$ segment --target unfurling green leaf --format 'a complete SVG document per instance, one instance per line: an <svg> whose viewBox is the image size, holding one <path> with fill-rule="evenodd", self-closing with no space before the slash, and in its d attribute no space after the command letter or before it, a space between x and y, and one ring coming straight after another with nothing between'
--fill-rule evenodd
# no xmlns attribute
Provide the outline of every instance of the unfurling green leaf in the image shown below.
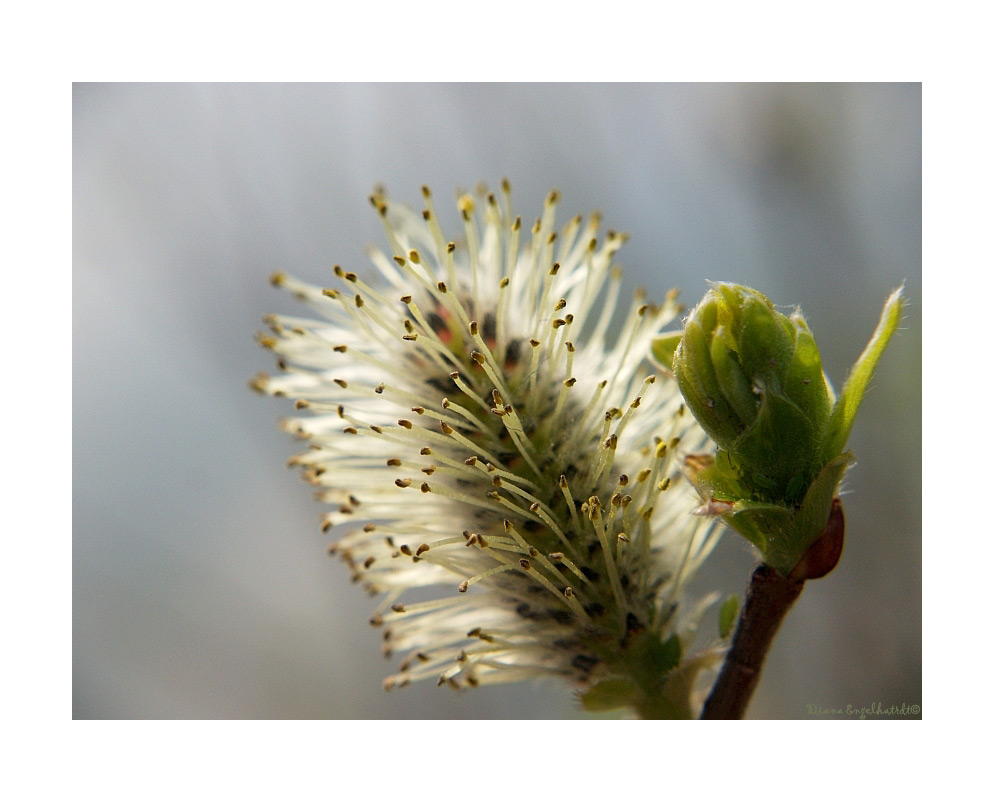
<svg viewBox="0 0 996 804"><path fill-rule="evenodd" d="M869 381L880 358L900 322L904 305L902 294L903 288L901 287L890 295L886 302L878 325L870 341L852 368L840 394L831 416L824 449L825 455L828 460L845 448L856 415Z"/></svg>
<svg viewBox="0 0 996 804"><path fill-rule="evenodd" d="M732 632L739 610L739 601L737 595L730 595L724 601L719 612L719 634L722 639L727 639Z"/></svg>

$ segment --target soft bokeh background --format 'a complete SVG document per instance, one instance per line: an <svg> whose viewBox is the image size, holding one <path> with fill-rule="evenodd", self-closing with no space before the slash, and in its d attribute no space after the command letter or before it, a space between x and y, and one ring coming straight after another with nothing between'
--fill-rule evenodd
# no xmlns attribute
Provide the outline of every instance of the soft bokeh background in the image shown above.
<svg viewBox="0 0 996 804"><path fill-rule="evenodd" d="M383 236L366 198L375 183L384 183L396 198L418 202L421 183L433 186L440 209L453 189L508 177L523 220L534 218L549 188L561 190L563 218L600 208L607 226L632 233L620 255L629 291L641 284L658 300L673 285L693 304L711 279L731 279L757 287L781 305L801 304L822 348L826 371L838 387L872 331L887 293L905 280L911 304L903 328L884 357L851 439L859 461L847 478L848 542L841 564L829 578L809 585L780 632L749 714L757 718L804 718L810 707L921 704L921 91L919 85L128 85L76 85L73 96L74 277L73 290L73 709L75 718L546 718L580 716L569 693L554 685L519 685L460 694L425 683L385 694L379 680L394 668L380 657L378 632L366 624L372 603L325 552L318 505L285 461L298 446L276 428L289 405L250 394L245 380L272 363L251 339L263 312L294 312L294 304L265 281L277 269L326 285L333 262L363 273L363 246ZM727 537L697 580L695 588L742 592L754 559L737 537Z"/></svg>

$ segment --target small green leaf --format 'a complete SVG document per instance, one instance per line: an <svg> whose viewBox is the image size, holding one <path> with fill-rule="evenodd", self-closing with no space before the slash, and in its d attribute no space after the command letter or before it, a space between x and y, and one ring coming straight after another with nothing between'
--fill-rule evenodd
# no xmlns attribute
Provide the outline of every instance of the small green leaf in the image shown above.
<svg viewBox="0 0 996 804"><path fill-rule="evenodd" d="M825 461L829 461L844 451L859 406L875 368L890 339L898 327L904 306L903 286L891 293L885 304L879 323L868 344L852 368L832 412L822 454Z"/></svg>
<svg viewBox="0 0 996 804"><path fill-rule="evenodd" d="M732 510L723 517L727 524L746 538L760 550L766 563L775 567L776 556L790 548L792 527L795 514L794 509L782 505L767 503L760 503L747 500L738 500L733 505Z"/></svg>
<svg viewBox="0 0 996 804"><path fill-rule="evenodd" d="M677 634L672 634L660 647L658 657L659 666L662 672L666 672L678 666L681 660L682 648L680 640Z"/></svg>
<svg viewBox="0 0 996 804"><path fill-rule="evenodd" d="M672 332L663 334L654 340L651 347L651 352L654 360L663 368L668 372L672 372L674 354L682 337L682 332Z"/></svg>
<svg viewBox="0 0 996 804"><path fill-rule="evenodd" d="M816 540L826 527L834 498L848 466L853 460L853 453L845 453L837 456L822 469L810 486L794 520L793 525L791 554L796 562ZM784 573L790 572L794 564L790 565L776 566L775 568Z"/></svg>
<svg viewBox="0 0 996 804"><path fill-rule="evenodd" d="M625 679L609 679L597 683L580 696L582 704L587 711L594 712L605 712L628 706L633 703L636 690L635 686L629 681Z"/></svg>
<svg viewBox="0 0 996 804"><path fill-rule="evenodd" d="M739 601L737 595L731 595L726 598L721 607L719 613L719 631L721 639L727 639L732 632L737 616L739 609Z"/></svg>

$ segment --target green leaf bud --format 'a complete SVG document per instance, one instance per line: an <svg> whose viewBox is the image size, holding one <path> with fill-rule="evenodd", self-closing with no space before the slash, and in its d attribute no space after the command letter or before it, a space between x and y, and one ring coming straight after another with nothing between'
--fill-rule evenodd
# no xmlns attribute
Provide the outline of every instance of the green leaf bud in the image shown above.
<svg viewBox="0 0 996 804"><path fill-rule="evenodd" d="M833 404L822 370L819 352L803 316L797 312L789 316L779 313L767 298L748 287L716 283L691 314L673 357L673 370L690 409L719 447L733 454L748 476L746 480L764 501L800 503L806 487L819 471L819 445Z"/></svg>
<svg viewBox="0 0 996 804"><path fill-rule="evenodd" d="M756 545L769 565L788 575L827 526L834 499L852 455L844 450L859 405L874 369L902 316L902 288L890 295L875 334L851 371L838 401L824 374L819 349L801 311L783 314L761 293L741 285L716 282L686 320L683 332L663 335L653 343L652 355L672 370L690 410L718 447L715 456L690 456L685 468L707 502L698 513L723 516L726 522ZM843 513L839 512L841 535Z"/></svg>

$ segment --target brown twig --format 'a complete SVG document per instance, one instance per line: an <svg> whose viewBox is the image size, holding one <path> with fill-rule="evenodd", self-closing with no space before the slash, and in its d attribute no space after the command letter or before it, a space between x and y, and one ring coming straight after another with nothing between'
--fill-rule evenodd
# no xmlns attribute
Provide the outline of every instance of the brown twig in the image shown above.
<svg viewBox="0 0 996 804"><path fill-rule="evenodd" d="M802 591L805 581L788 579L767 565L761 565L754 571L734 638L719 676L702 711L701 719L738 719L742 717L759 680L765 656L785 616Z"/></svg>
<svg viewBox="0 0 996 804"><path fill-rule="evenodd" d="M806 552L788 577L763 564L754 571L732 644L718 678L703 708L701 719L737 719L742 718L758 683L765 658L783 619L801 593L806 580L820 578L829 573L838 563L843 547L845 527L843 510L839 499L834 499L826 528Z"/></svg>

